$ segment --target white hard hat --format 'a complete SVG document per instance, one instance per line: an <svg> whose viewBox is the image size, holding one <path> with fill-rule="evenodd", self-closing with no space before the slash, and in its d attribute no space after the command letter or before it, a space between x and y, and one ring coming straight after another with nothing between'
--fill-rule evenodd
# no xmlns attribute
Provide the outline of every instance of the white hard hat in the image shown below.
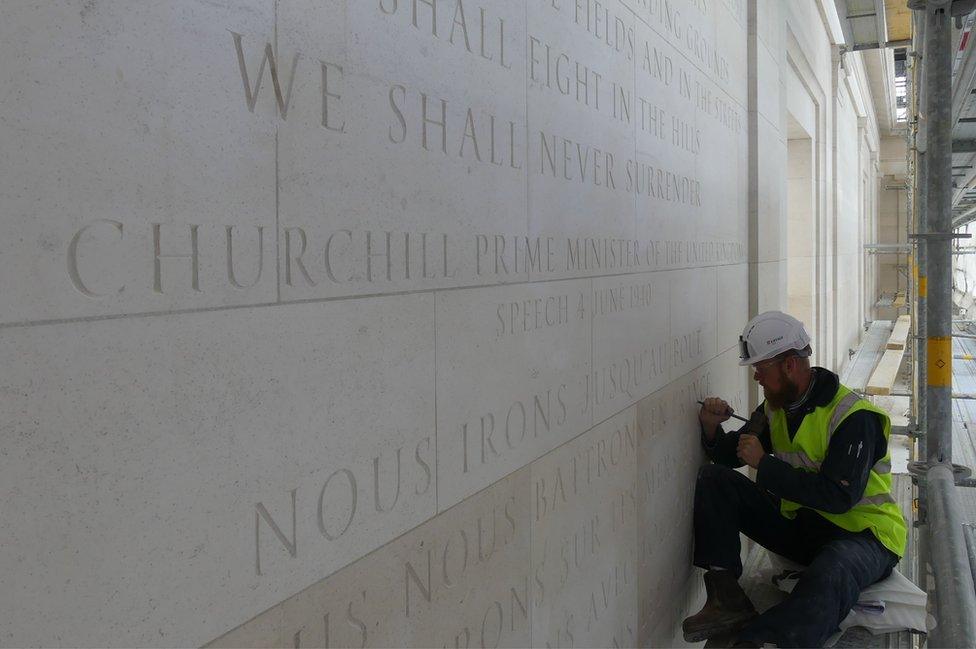
<svg viewBox="0 0 976 649"><path fill-rule="evenodd" d="M799 356L805 357L811 354L805 351L812 340L801 322L790 315L777 311L767 311L753 318L745 327L740 338L740 366L751 365L774 357L789 350L796 350Z"/></svg>

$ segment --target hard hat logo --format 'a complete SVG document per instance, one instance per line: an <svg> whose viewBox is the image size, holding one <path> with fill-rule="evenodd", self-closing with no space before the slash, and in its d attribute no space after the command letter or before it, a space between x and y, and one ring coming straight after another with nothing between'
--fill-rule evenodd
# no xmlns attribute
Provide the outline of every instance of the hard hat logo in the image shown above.
<svg viewBox="0 0 976 649"><path fill-rule="evenodd" d="M811 338L800 321L790 315L777 311L769 311L756 316L746 325L740 338L740 365L745 366L765 361L792 349L802 356L809 356L807 350L811 342Z"/></svg>

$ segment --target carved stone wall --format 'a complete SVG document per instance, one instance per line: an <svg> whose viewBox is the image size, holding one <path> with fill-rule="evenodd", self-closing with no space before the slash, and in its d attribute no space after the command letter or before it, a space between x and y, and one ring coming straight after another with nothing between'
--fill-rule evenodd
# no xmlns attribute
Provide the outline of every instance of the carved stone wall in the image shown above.
<svg viewBox="0 0 976 649"><path fill-rule="evenodd" d="M598 646L669 643L690 591L691 499L700 453L695 400L716 393L747 409L746 376L736 365L736 336L750 309L747 11L745 0L70 0L13 2L0 5L0 482L4 535L0 550L0 641L3 645Z"/></svg>

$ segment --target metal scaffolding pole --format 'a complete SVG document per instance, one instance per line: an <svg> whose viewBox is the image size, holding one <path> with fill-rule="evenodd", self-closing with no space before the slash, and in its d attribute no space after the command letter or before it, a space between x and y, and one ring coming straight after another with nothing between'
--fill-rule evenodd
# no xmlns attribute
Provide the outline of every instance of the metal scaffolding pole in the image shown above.
<svg viewBox="0 0 976 649"><path fill-rule="evenodd" d="M951 295L951 126L951 74L949 1L929 0L926 12L925 55L923 60L925 83L926 154L928 169L926 205L928 230L919 237L926 242L927 277L932 279L927 291L926 344L927 348L926 407L926 455L929 463L946 462L951 464L951 386L952 382Z"/></svg>
<svg viewBox="0 0 976 649"><path fill-rule="evenodd" d="M927 265L927 241L921 237L916 248L916 263L918 274L916 290L917 297L916 320L918 329L917 333L919 344L916 345L917 357L917 383L919 391L923 390L927 384L927 350L928 330L927 326L928 312L927 287L928 272ZM920 150L917 155L916 172L918 191L916 195L917 221L918 233L925 234L929 233L927 214L928 158L925 150ZM917 402L918 419L917 427L923 435L928 428L927 409L927 398L919 398Z"/></svg>
<svg viewBox="0 0 976 649"><path fill-rule="evenodd" d="M924 42L923 72L925 137L924 156L927 169L925 207L927 230L917 233L925 253L927 284L926 297L926 417L925 426L926 454L927 546L934 575L939 624L929 646L976 647L976 592L970 570L960 505L952 463L952 444L951 391L952 387L951 216L951 99L950 0L928 0L924 12Z"/></svg>
<svg viewBox="0 0 976 649"><path fill-rule="evenodd" d="M916 233L927 234L927 198L928 166L926 153L927 137L924 97L925 86L924 81L925 11L915 11L913 19L915 29L913 50L910 54L912 89L911 97L914 128L913 133L914 146L916 153L914 175L916 219ZM927 291L926 242L924 238L915 239L918 276L916 294L914 350L917 361L915 366L914 401L916 418L916 437L911 456L914 461L925 460L925 432L927 428L926 406L927 346ZM929 591L929 567L928 536L923 533L918 536L917 557L921 586ZM921 525L927 522L927 492L925 479L918 479L917 484L917 508L915 524Z"/></svg>
<svg viewBox="0 0 976 649"><path fill-rule="evenodd" d="M960 647L976 647L976 600L967 544L961 505L951 465L944 463L930 465L927 474L929 501L929 533L932 538L929 545L936 584L938 612L937 638L930 638L929 646Z"/></svg>

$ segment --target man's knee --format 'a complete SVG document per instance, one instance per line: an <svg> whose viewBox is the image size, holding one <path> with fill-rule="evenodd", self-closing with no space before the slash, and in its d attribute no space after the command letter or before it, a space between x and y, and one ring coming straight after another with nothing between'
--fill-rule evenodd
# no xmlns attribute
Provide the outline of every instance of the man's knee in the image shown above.
<svg viewBox="0 0 976 649"><path fill-rule="evenodd" d="M729 467L718 464L707 464L700 467L696 484L695 494L696 506L707 509L717 507L723 508L732 506L739 508L745 503L757 504L753 499L758 489L755 483L742 473Z"/></svg>
<svg viewBox="0 0 976 649"><path fill-rule="evenodd" d="M717 484L726 483L731 480L735 480L736 471L723 465L711 463L708 463L701 466L698 473L697 484L701 486L706 486L714 483Z"/></svg>
<svg viewBox="0 0 976 649"><path fill-rule="evenodd" d="M813 563L813 572L825 580L837 585L859 590L889 575L894 557L878 542L859 540L846 540L830 543L819 552Z"/></svg>
<svg viewBox="0 0 976 649"><path fill-rule="evenodd" d="M745 478L741 474L730 468L723 465L709 463L700 467L696 484L695 494L696 500L699 504L710 503L728 503L739 491L739 487L736 483L736 478Z"/></svg>

